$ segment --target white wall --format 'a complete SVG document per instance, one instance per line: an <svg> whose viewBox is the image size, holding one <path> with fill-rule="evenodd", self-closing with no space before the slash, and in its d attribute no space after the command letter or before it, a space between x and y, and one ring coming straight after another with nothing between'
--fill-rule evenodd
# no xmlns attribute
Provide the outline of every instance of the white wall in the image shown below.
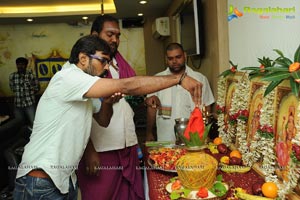
<svg viewBox="0 0 300 200"><path fill-rule="evenodd" d="M272 49L280 49L284 54L286 56L293 60L295 52L300 43L300 0L228 0L228 15L230 15L231 9L236 8L243 13L243 16L234 18L228 22L229 26L229 49L230 59L234 64L238 64L238 68L249 66L259 66L258 59L264 56L273 59L279 56Z"/></svg>

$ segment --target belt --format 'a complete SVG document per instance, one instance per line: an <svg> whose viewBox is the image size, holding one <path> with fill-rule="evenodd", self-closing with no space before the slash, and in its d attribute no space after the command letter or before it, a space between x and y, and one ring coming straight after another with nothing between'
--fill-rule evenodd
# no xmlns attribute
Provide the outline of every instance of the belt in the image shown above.
<svg viewBox="0 0 300 200"><path fill-rule="evenodd" d="M36 169L31 171L27 174L30 176L40 178L50 178L49 175L42 170L40 169Z"/></svg>

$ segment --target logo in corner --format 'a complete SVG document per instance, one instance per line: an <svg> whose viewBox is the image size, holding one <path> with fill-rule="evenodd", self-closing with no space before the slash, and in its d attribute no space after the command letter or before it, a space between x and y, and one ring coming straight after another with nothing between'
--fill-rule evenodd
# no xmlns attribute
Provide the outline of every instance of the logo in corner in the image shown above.
<svg viewBox="0 0 300 200"><path fill-rule="evenodd" d="M234 19L234 18L238 18L243 16L243 13L240 11L235 7L231 5L230 5L228 13L228 21L230 21Z"/></svg>

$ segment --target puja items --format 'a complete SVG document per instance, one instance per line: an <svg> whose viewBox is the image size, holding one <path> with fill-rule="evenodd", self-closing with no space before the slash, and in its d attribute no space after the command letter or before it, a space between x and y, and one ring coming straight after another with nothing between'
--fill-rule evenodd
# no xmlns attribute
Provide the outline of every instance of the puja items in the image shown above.
<svg viewBox="0 0 300 200"><path fill-rule="evenodd" d="M202 187L208 188L208 189L212 187L215 181L216 177L216 173L218 164L217 160L208 154L207 154L203 152L190 152L183 156L178 160L176 164L176 168L178 175L179 179L182 183L183 186L190 189L198 189Z"/></svg>
<svg viewBox="0 0 300 200"><path fill-rule="evenodd" d="M176 120L175 118L174 133L175 131L176 140L176 144L180 145L184 144L184 140L183 142L182 137L188 124L189 120L188 118L177 118Z"/></svg>
<svg viewBox="0 0 300 200"><path fill-rule="evenodd" d="M192 113L187 127L182 137L183 142L184 141L188 151L186 155L182 156L176 163L176 168L178 175L179 179L182 183L184 187L191 189L198 189L202 187L208 188L208 189L212 187L214 183L216 178L216 174L218 163L216 159L209 155L203 152L202 150L206 142L206 139L211 125L205 126L200 109L197 106Z"/></svg>

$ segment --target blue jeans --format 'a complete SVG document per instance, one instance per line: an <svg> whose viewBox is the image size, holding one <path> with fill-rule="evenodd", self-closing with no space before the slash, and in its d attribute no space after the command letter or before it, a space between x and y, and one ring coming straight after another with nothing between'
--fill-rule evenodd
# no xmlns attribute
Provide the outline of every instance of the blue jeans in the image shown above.
<svg viewBox="0 0 300 200"><path fill-rule="evenodd" d="M51 179L45 178L40 178L32 177L27 175L16 179L14 192L13 193L14 200L77 200L77 194L78 190L77 185L75 189L70 178L69 193L65 194L60 193L60 191L58 190L54 184Z"/></svg>
<svg viewBox="0 0 300 200"><path fill-rule="evenodd" d="M31 128L32 128L35 116L36 108L35 104L30 106L21 108L22 107L15 107L15 113L14 113L16 118L20 118L19 117L27 121L26 122L27 124L28 122Z"/></svg>

